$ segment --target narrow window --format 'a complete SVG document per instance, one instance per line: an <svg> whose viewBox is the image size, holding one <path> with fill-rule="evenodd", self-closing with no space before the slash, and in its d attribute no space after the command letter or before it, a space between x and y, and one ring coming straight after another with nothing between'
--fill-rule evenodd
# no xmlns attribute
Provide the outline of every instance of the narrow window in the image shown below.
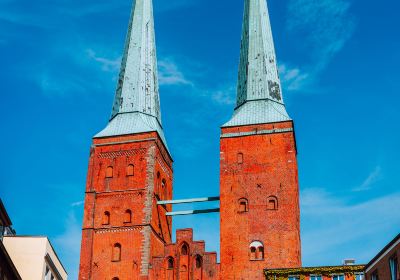
<svg viewBox="0 0 400 280"><path fill-rule="evenodd" d="M202 257L198 255L197 255L195 260L196 268L199 269L202 267Z"/></svg>
<svg viewBox="0 0 400 280"><path fill-rule="evenodd" d="M131 223L132 221L132 211L128 209L125 211L124 219L124 223Z"/></svg>
<svg viewBox="0 0 400 280"><path fill-rule="evenodd" d="M371 276L371 280L379 280L378 273L377 271L374 271Z"/></svg>
<svg viewBox="0 0 400 280"><path fill-rule="evenodd" d="M322 276L320 275L312 275L311 277L310 275L310 280L322 280Z"/></svg>
<svg viewBox="0 0 400 280"><path fill-rule="evenodd" d="M355 280L364 280L365 278L364 279L364 274L363 273L359 273L355 275Z"/></svg>
<svg viewBox="0 0 400 280"><path fill-rule="evenodd" d="M106 178L112 178L113 176L113 168L114 167L111 166L107 167L106 172Z"/></svg>
<svg viewBox="0 0 400 280"><path fill-rule="evenodd" d="M257 259L259 260L263 260L264 258L264 247L261 246L257 248Z"/></svg>
<svg viewBox="0 0 400 280"><path fill-rule="evenodd" d="M183 246L182 244L181 251L181 255L188 255L188 246L189 245L185 244Z"/></svg>
<svg viewBox="0 0 400 280"><path fill-rule="evenodd" d="M169 257L167 261L167 268L169 269L173 269L174 267L174 261L172 257Z"/></svg>
<svg viewBox="0 0 400 280"><path fill-rule="evenodd" d="M289 275L288 280L300 280L300 277L298 276L290 276Z"/></svg>
<svg viewBox="0 0 400 280"><path fill-rule="evenodd" d="M126 174L128 176L134 176L134 166L133 164L129 164L127 167Z"/></svg>
<svg viewBox="0 0 400 280"><path fill-rule="evenodd" d="M110 223L110 212L106 211L105 210L103 217L103 219L102 224L105 225L109 225Z"/></svg>
<svg viewBox="0 0 400 280"><path fill-rule="evenodd" d="M389 280L397 280L398 269L398 265L397 258L398 257L394 256L392 257L391 257L389 261L390 269L391 279Z"/></svg>
<svg viewBox="0 0 400 280"><path fill-rule="evenodd" d="M248 212L248 200L244 198L241 198L239 201L239 212L243 213L244 212Z"/></svg>
<svg viewBox="0 0 400 280"><path fill-rule="evenodd" d="M277 197L273 196L271 196L267 198L267 209L270 210L277 210L278 208L278 201Z"/></svg>
<svg viewBox="0 0 400 280"><path fill-rule="evenodd" d="M163 196L162 199L166 199L167 198L167 194L166 181L167 180L163 179L161 185L162 186L161 195Z"/></svg>
<svg viewBox="0 0 400 280"><path fill-rule="evenodd" d="M114 277L114 278L111 279L113 280L119 280L119 278L118 277Z"/></svg>
<svg viewBox="0 0 400 280"><path fill-rule="evenodd" d="M237 163L239 164L243 164L243 153L238 153L237 156Z"/></svg>
<svg viewBox="0 0 400 280"><path fill-rule="evenodd" d="M121 261L121 245L119 243L115 243L117 244L114 244L113 249L112 260L113 262L117 262Z"/></svg>
<svg viewBox="0 0 400 280"><path fill-rule="evenodd" d="M256 248L255 247L251 247L250 250L250 259L252 260L256 260Z"/></svg>
<svg viewBox="0 0 400 280"><path fill-rule="evenodd" d="M345 280L345 276L343 275L334 275L333 277L332 275L332 280Z"/></svg>

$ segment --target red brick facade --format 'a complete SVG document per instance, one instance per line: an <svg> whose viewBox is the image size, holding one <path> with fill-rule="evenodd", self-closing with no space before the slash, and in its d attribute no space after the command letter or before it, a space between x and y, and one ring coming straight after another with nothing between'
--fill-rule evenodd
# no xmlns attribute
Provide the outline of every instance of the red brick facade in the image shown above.
<svg viewBox="0 0 400 280"><path fill-rule="evenodd" d="M167 245L162 256L153 258L151 272L151 279L159 279L172 280L176 279L183 280L210 280L219 279L219 264L217 264L217 254L214 252L205 252L205 241L193 241L193 233L192 229L183 229L176 232L176 243Z"/></svg>
<svg viewBox="0 0 400 280"><path fill-rule="evenodd" d="M221 222L221 279L264 279L263 268L278 268L301 267L299 194L296 153L296 146L292 122L275 123L223 128L221 139L220 187L221 203L220 224Z"/></svg>
<svg viewBox="0 0 400 280"><path fill-rule="evenodd" d="M373 280L387 280L385 279L391 280L393 271L395 275L393 279L400 280L400 234L394 239L380 252L371 261L366 267L366 279L368 280L372 279Z"/></svg>
<svg viewBox="0 0 400 280"><path fill-rule="evenodd" d="M158 199L172 199L172 161L157 133L153 132L126 136L98 139L94 139L90 154L84 214L80 269L79 279L148 279L150 262L153 257L163 255L165 246L171 243L171 218L166 217L166 212L171 210L170 206L164 207L156 205Z"/></svg>

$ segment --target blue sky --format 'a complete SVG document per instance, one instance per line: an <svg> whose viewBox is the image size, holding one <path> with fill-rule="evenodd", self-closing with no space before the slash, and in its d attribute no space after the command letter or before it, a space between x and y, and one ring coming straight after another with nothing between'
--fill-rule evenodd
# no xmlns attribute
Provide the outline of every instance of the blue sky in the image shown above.
<svg viewBox="0 0 400 280"><path fill-rule="evenodd" d="M399 110L400 20L398 13L400 2L395 0L370 1L365 0L269 0L272 26L288 112L295 121L298 150L301 202L303 265L339 265L343 258L354 257L360 263L366 262L399 231L400 225ZM131 0L35 0L0 0L0 79L2 135L0 144L3 148L0 164L0 194L19 234L48 235L66 266L72 279L76 279L79 259L81 224L85 183L91 137L105 126L110 114L131 4ZM234 106L243 6L242 0L155 0L156 34L160 76L163 122L167 140L174 158L174 197L179 198L219 195L219 128L231 115ZM207 250L219 250L218 214L203 216L174 218L174 228L195 227L195 239L207 240Z"/></svg>

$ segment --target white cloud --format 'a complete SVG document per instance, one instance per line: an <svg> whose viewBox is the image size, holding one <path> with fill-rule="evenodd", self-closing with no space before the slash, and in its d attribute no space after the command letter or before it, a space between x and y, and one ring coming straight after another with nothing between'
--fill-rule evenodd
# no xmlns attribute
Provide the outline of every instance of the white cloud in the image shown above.
<svg viewBox="0 0 400 280"><path fill-rule="evenodd" d="M299 90L312 80L312 79L309 73L304 73L297 67L291 67L290 65L286 64L280 64L279 67L279 71L283 86L288 90L290 91L294 91Z"/></svg>
<svg viewBox="0 0 400 280"><path fill-rule="evenodd" d="M84 201L79 201L71 203L71 207L75 207L80 206L84 204Z"/></svg>
<svg viewBox="0 0 400 280"><path fill-rule="evenodd" d="M159 67L159 81L160 85L193 85L191 84L193 83L186 79L184 75L180 70L177 64L172 59L168 58L159 61L158 65Z"/></svg>
<svg viewBox="0 0 400 280"><path fill-rule="evenodd" d="M120 57L113 59L106 58L98 56L94 50L90 49L89 49L86 51L89 58L92 59L97 62L101 65L101 69L106 72L117 72L120 68L121 61L121 57Z"/></svg>
<svg viewBox="0 0 400 280"><path fill-rule="evenodd" d="M295 46L301 49L303 61L303 69L286 65L281 66L282 68L284 85L290 90L299 90L312 83L315 82L320 72L324 70L334 57L352 37L355 29L355 18L350 11L350 2L346 0L290 0L288 5L287 26L288 30L297 36L302 37L302 40Z"/></svg>
<svg viewBox="0 0 400 280"><path fill-rule="evenodd" d="M65 231L54 239L54 243L57 248L57 252L60 256L66 268L68 273L69 279L78 279L79 260L81 244L81 227L74 214L72 210L68 216L65 222Z"/></svg>
<svg viewBox="0 0 400 280"><path fill-rule="evenodd" d="M400 226L400 193L396 193L360 202L350 203L344 198L328 193L322 189L306 189L301 193L302 229L302 247L304 254L304 260L307 265L316 265L339 264L342 259L348 257L354 257L365 261L364 258L373 256L369 254L371 249L367 246L356 247L356 242L362 240L365 242L369 240L376 240L377 236L383 232L395 232ZM335 256L329 253L335 251ZM340 250L337 248L344 248Z"/></svg>
<svg viewBox="0 0 400 280"><path fill-rule="evenodd" d="M371 189L372 185L382 178L382 170L380 166L376 166L375 168L368 176L363 182L361 185L352 190L357 192L360 191L365 191Z"/></svg>

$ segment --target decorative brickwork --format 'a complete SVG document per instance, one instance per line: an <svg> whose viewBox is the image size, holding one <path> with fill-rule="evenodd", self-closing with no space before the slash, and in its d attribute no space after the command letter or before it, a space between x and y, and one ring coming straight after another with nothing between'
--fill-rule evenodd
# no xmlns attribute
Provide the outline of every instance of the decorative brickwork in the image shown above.
<svg viewBox="0 0 400 280"><path fill-rule="evenodd" d="M221 209L220 217L221 225L221 279L264 279L263 268L285 268L301 266L299 195L295 139L292 122L277 123L253 125L222 128L221 147L220 181ZM283 132L269 133L259 133L263 131L276 131ZM242 203L248 202L247 207Z"/></svg>
<svg viewBox="0 0 400 280"><path fill-rule="evenodd" d="M217 264L217 254L214 252L205 252L205 241L193 241L193 229L183 229L176 232L176 243L165 246L164 253L160 256L153 258L152 265L150 271L151 279L180 280L215 280L219 279L219 264Z"/></svg>
<svg viewBox="0 0 400 280"><path fill-rule="evenodd" d="M160 196L157 186L162 179L166 182L163 194L168 199L172 199L172 161L158 137L157 132L120 137L94 139L90 157L86 193L82 240L82 247L79 279L112 279L116 277L120 279L148 279L150 262L152 258L163 254L165 244L171 243L171 218L165 216L166 212L171 210L170 206L162 207L155 204ZM129 166L134 166L133 175L129 171ZM112 167L112 173L106 171Z"/></svg>

